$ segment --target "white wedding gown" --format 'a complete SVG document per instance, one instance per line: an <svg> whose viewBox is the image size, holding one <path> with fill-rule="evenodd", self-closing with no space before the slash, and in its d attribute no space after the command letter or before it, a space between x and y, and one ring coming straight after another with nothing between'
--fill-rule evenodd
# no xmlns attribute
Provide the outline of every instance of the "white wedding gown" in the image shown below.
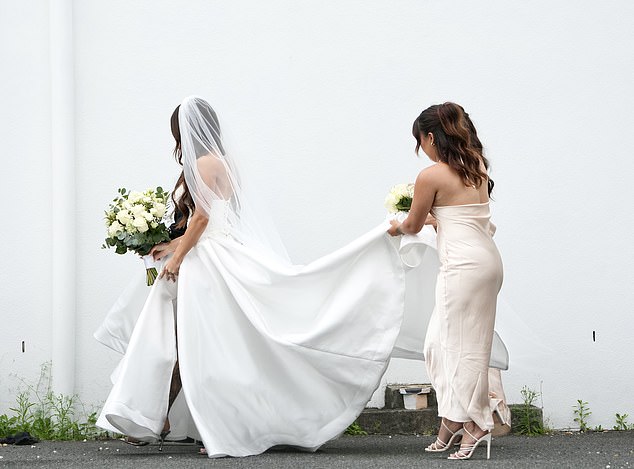
<svg viewBox="0 0 634 469"><path fill-rule="evenodd" d="M422 359L424 334L434 305L434 286L439 264L435 249L435 232L428 226L418 235L392 239L386 234L387 222L333 253L302 267L284 264L239 244L226 233L227 202L214 201L207 229L183 261L177 285L164 279L157 280L139 314L137 308L149 288L140 286L127 290L95 334L96 339L125 355L112 377L114 385L97 422L101 427L144 440L155 440L164 426L172 370L178 355L183 390L170 411L171 432L167 439L180 439L188 436L202 440L210 457L256 455L275 445L290 445L313 450L342 433L363 409L381 380L390 356ZM507 368L508 357L505 347L496 335L491 360L492 367Z"/></svg>

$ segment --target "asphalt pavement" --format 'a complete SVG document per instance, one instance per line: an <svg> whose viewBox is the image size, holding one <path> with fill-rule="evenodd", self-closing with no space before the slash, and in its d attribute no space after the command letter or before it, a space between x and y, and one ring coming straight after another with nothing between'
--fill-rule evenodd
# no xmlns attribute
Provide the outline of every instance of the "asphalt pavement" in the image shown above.
<svg viewBox="0 0 634 469"><path fill-rule="evenodd" d="M345 436L327 443L314 454L291 449L276 449L253 457L210 459L197 453L199 446L168 443L160 453L157 445L134 447L117 440L76 442L41 442L34 445L0 447L0 467L27 468L153 468L228 468L322 469L341 468L358 469L475 467L516 468L601 468L605 469L634 468L634 431L611 431L586 433L564 432L535 437L512 435L497 438L493 440L491 459L486 461L486 449L479 447L470 461L451 461L446 459L447 453L424 453L424 446L432 441L432 436Z"/></svg>

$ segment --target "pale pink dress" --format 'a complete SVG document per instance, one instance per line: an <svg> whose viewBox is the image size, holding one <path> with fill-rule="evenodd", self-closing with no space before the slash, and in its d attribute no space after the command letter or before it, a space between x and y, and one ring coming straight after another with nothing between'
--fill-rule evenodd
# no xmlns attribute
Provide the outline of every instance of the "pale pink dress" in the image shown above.
<svg viewBox="0 0 634 469"><path fill-rule="evenodd" d="M494 427L489 391L488 375L496 312L497 296L502 284L503 274L502 262L496 246L492 238L495 228L490 221L489 203L435 207L431 211L438 223L437 247L441 264L436 286L436 306L429 323L425 343L425 357L428 373L437 394L439 416L458 422L474 421L480 428L490 430Z"/></svg>

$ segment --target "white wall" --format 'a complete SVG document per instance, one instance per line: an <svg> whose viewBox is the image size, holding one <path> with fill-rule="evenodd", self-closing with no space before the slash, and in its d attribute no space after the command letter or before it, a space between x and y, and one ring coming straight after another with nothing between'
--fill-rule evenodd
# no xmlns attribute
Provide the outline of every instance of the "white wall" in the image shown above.
<svg viewBox="0 0 634 469"><path fill-rule="evenodd" d="M0 244L2 251L0 274L0 411L4 411L15 395L19 382L12 374L16 373L30 382L39 376L41 364L51 359L51 240L51 205L50 112L48 27L47 1L11 2L0 0L0 156L2 163L0 174L0 186L5 202L3 206L3 225L0 231Z"/></svg>
<svg viewBox="0 0 634 469"><path fill-rule="evenodd" d="M592 425L612 426L615 412L633 414L634 367L631 360L634 294L631 187L634 166L628 137L634 124L631 79L634 69L633 3L626 1L505 2L433 1L234 1L140 2L83 0L74 2L77 182L77 390L85 401L99 403L108 393L108 375L118 358L92 339L92 332L131 275L142 275L137 259L98 249L105 234L101 214L117 187L172 186L178 169L170 158L169 114L185 95L199 94L210 99L259 185L295 261L305 262L338 247L382 221L384 195L393 183L412 180L427 161L414 157L410 123L425 106L449 99L463 104L476 123L492 164L496 184L494 214L506 274L498 327L511 351L511 369L503 375L510 401L519 402L522 385L542 390L546 416L556 429L573 425L572 405L580 398L590 402ZM2 73L3 162L2 189L10 195L1 245L8 246L0 276L3 326L0 330L0 411L6 407L16 382L9 373L32 377L49 355L50 259L46 237L52 222L41 209L50 196L47 2L2 2L0 24L3 64L15 65L13 74ZM386 381L426 381L423 364L400 361L391 365ZM25 355L16 348L23 337L28 339ZM381 405L379 394L371 403Z"/></svg>

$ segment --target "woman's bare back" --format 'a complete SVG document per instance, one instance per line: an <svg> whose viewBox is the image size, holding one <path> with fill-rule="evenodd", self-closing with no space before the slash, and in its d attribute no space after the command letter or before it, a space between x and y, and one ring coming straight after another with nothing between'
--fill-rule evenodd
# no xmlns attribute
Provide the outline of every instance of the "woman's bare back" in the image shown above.
<svg viewBox="0 0 634 469"><path fill-rule="evenodd" d="M433 175L437 182L437 190L434 201L433 206L469 205L485 203L489 201L487 180L483 181L479 187L470 186L465 184L462 178L450 167L444 163L440 162L427 169L427 171L432 171ZM486 172L483 166L483 171Z"/></svg>

